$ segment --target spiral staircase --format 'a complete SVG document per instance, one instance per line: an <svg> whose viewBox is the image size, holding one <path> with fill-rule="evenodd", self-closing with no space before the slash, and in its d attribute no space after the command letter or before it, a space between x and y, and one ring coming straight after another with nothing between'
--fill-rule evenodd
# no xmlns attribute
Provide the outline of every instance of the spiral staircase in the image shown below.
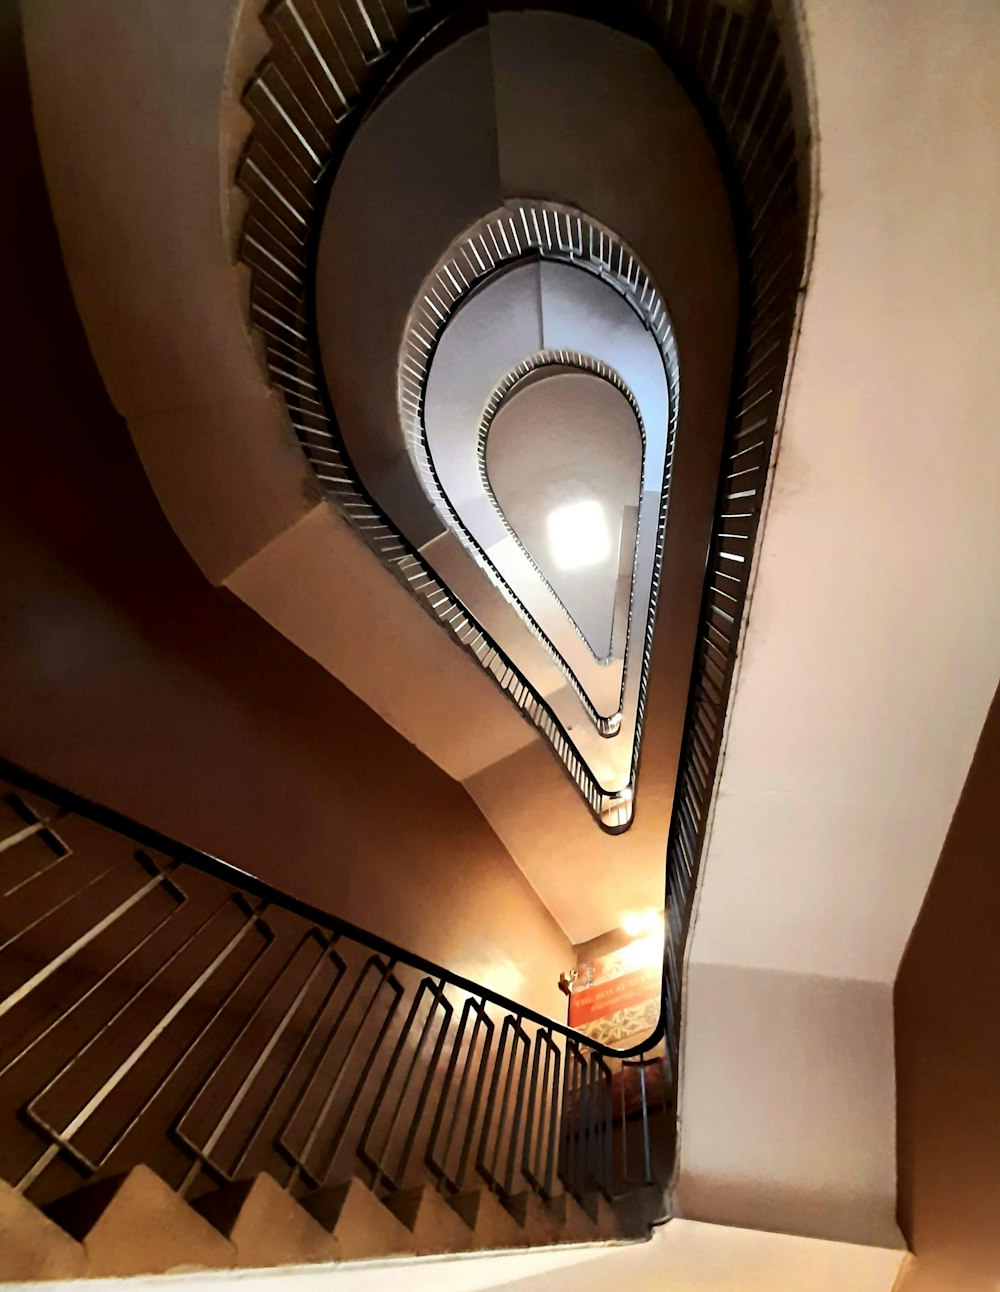
<svg viewBox="0 0 1000 1292"><path fill-rule="evenodd" d="M19 1161L2 1193L10 1278L68 1277L638 1239L669 1214L684 951L806 262L810 139L794 21L768 4L702 0L651 15L643 5L566 7L284 0L264 6L218 2L163 18L152 5L140 21L172 27L178 62L163 65L169 105L152 170L137 184L125 156L149 158L150 121L117 115L128 147L104 162L105 204L124 183L121 228L76 225L59 198L116 98L97 96L89 122L38 90L41 135L65 144L48 177L89 342L169 520L200 566L354 691L469 791L543 899L563 889L566 858L589 858L564 919L580 941L596 932L613 888L667 913L661 1018L654 1034L626 1052L601 1045L228 867L10 767L4 852L27 868L7 893L20 951L4 1007L25 1024L11 1063L25 1079L11 1108ZM36 88L77 19L42 2L24 12ZM96 11L87 39L109 56L126 28ZM185 933L204 892L235 927L217 936L214 913ZM150 894L168 903L152 929L131 923ZM355 1045L389 998L360 1073ZM103 257L93 241L125 231L123 254ZM559 551L550 522L568 513L578 518ZM164 977L142 948L163 937ZM159 1011L151 1024L135 1002L153 998ZM38 1085L41 1042L55 1047ZM346 1047L342 1024L363 1011ZM64 996L68 966L82 994Z"/></svg>

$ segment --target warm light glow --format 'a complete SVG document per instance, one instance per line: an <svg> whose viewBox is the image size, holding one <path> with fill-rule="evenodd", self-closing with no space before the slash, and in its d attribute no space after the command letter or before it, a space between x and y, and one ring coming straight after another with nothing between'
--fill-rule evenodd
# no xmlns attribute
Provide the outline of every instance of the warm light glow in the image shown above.
<svg viewBox="0 0 1000 1292"><path fill-rule="evenodd" d="M547 518L547 531L550 548L556 565L563 570L579 569L598 564L606 560L611 553L611 538L603 507L595 500L583 500L560 506L552 511Z"/></svg>
<svg viewBox="0 0 1000 1292"><path fill-rule="evenodd" d="M628 913L623 917L621 925L624 932L631 938L637 938L650 935L659 931L662 918L658 912L650 910L640 912Z"/></svg>

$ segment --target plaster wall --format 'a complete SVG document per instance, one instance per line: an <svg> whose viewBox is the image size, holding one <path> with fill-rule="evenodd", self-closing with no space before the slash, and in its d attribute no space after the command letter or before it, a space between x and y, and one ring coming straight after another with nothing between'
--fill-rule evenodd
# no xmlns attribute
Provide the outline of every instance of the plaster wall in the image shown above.
<svg viewBox="0 0 1000 1292"><path fill-rule="evenodd" d="M244 868L289 891L499 990L565 1018L565 999L556 988L558 973L572 963L572 948L465 791L334 678L270 628L227 590L210 586L173 534L148 484L124 423L111 404L95 366L67 283L39 165L16 12L6 6L0 25L0 103L5 126L8 199L0 210L0 226L7 245L19 249L2 262L3 297L18 326L7 333L0 410L3 438L0 502L0 752L39 774Z"/></svg>
<svg viewBox="0 0 1000 1292"><path fill-rule="evenodd" d="M740 666L690 952L682 1087L680 1200L686 1215L749 1222L762 1198L798 1191L806 1232L844 1237L842 1201L856 1198L851 1236L862 1242L891 1229L895 1189L892 982L943 843L1000 670L1000 451L995 412L1000 393L994 343L1000 323L1000 272L995 233L1000 224L1000 86L994 73L1000 40L1000 9L982 0L873 5L857 0L808 0L803 7L818 107L819 201L814 260Z"/></svg>

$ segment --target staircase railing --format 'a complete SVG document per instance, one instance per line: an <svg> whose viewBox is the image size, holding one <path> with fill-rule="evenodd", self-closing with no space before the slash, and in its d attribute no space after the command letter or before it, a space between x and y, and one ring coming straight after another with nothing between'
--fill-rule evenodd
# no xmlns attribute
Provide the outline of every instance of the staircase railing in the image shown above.
<svg viewBox="0 0 1000 1292"><path fill-rule="evenodd" d="M43 1206L87 1183L145 1163L188 1197L266 1170L296 1197L358 1175L381 1197L427 1183L451 1196L485 1186L507 1203L521 1195L618 1198L665 1180L670 1163L671 1103L662 1040L647 1041L639 1051L615 1051L499 994L272 887L260 879L0 761L0 969L0 1175Z"/></svg>
<svg viewBox="0 0 1000 1292"><path fill-rule="evenodd" d="M750 588L754 558L811 253L813 156L805 58L794 7L771 0L696 0L652 6L638 0L570 0L552 7L595 17L646 42L660 53L692 98L714 143L729 188L740 267L740 321L728 415L666 857L667 912L662 1025L672 1069L680 1047L682 964ZM608 802L559 723L494 641L380 512L354 473L325 400L315 333L308 262L330 175L363 113L438 24L482 10L473 0L424 0L392 6L385 30L365 58L351 28L357 5L320 1L309 10L334 46L343 35L337 66L351 67L350 83L323 128L283 75L275 57L265 59L242 99L254 122L235 180L248 205L239 254L252 276L248 319L262 336L271 382L285 397L293 426L321 484L377 555L414 590L536 725L593 809L613 831L626 828L632 812ZM291 0L278 0L262 17L276 50L299 49L303 68L316 56L299 10Z"/></svg>

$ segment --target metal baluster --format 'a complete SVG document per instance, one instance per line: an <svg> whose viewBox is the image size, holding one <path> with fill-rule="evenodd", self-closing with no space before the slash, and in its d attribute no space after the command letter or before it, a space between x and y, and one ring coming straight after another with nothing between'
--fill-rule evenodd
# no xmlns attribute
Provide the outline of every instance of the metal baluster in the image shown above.
<svg viewBox="0 0 1000 1292"><path fill-rule="evenodd" d="M0 1018L12 1009L85 947L141 901L148 894L163 883L165 874L158 872L155 876L119 904L8 996L0 1004ZM6 942L0 951L13 944L24 933L35 927L51 913L67 903L62 902ZM67 902L91 886L86 884L68 898ZM110 870L105 870L96 879L103 878Z"/></svg>
<svg viewBox="0 0 1000 1292"><path fill-rule="evenodd" d="M369 1056L369 1063L374 1062L404 991L392 974L395 962L372 956L365 963L356 983L343 1005L324 1045L315 1060L297 1099L290 1110L276 1136L276 1146L289 1157L293 1165L289 1188L303 1175L315 1188L322 1185L333 1163L341 1136L349 1121L361 1093L361 1079L356 1083L345 1112L331 1138L319 1170L313 1173L307 1166L309 1156L318 1141L323 1124L332 1107L356 1044L387 984L393 993L393 998ZM378 975L375 989L349 1039L320 1108L313 1120L301 1150L297 1152L288 1146L287 1135L340 1031L341 1026L358 996L370 970Z"/></svg>
<svg viewBox="0 0 1000 1292"><path fill-rule="evenodd" d="M515 1192L514 1181L518 1152L518 1145L521 1128L524 1099L524 1090L528 1067L529 1044L527 1036L521 1027L519 1018L515 1038L520 1038L521 1043L520 1048L521 1058L517 1076L517 1081L507 1154L507 1165L505 1175L504 1191L509 1197ZM512 1050L512 1058L516 1050Z"/></svg>
<svg viewBox="0 0 1000 1292"><path fill-rule="evenodd" d="M447 1174L452 1145L461 1114L465 1092L471 1071L480 1029L485 1027L487 1048L492 1040L493 1025L480 1001L467 996L462 1012L445 1075L442 1091L425 1152L425 1163L432 1172L457 1192L461 1189L461 1172L457 1170L454 1176ZM457 1090L449 1128L439 1160L435 1155L438 1137L445 1116L449 1096L459 1060L464 1057L462 1073ZM468 1046L464 1044L468 1020L474 1013L476 1018Z"/></svg>
<svg viewBox="0 0 1000 1292"><path fill-rule="evenodd" d="M230 1173L235 1177L242 1168L251 1146L257 1138L270 1113L278 1103L289 1084L302 1057L315 1035L330 1003L336 993L346 971L346 965L332 948L337 939L333 935L325 959L335 965L335 977L325 992L286 1066L282 1075L276 1083L272 1096L264 1105L248 1132L243 1145L234 1160Z"/></svg>
<svg viewBox="0 0 1000 1292"><path fill-rule="evenodd" d="M297 943L221 1055L217 1059L215 1068L208 1080L193 1096L175 1122L175 1133L197 1156L178 1190L184 1195L196 1178L203 1164L211 1166L215 1173L227 1180L233 1179L232 1174L211 1163L211 1153L219 1142L262 1069L287 1029L325 962L330 943L314 930L309 930ZM318 941L320 949L315 961L265 1044L259 1051L225 1110L215 1119L213 1130L202 1147L197 1146L183 1131L183 1125L226 1061L233 1055L253 1024L261 1015L269 999L308 941Z"/></svg>
<svg viewBox="0 0 1000 1292"><path fill-rule="evenodd" d="M230 904L233 899L228 896L179 946L131 999L117 1009L111 1017L27 1104L24 1113L54 1141L15 1186L22 1192L30 1186L60 1151L68 1152L91 1173L96 1169L71 1143L72 1138L112 1093L155 1042L255 926L265 904L260 902L256 908L248 908L245 922L158 1021L62 1130L57 1130L46 1122L36 1111L37 1104L58 1082L108 1031L130 1006L160 978Z"/></svg>
<svg viewBox="0 0 1000 1292"><path fill-rule="evenodd" d="M78 1009L91 998L130 962L183 907L188 900L181 890L174 888L180 899L176 907L168 912L123 956L75 1001L62 1012L18 1052L10 1057L0 1068L0 1079L18 1063L57 1029ZM22 996L28 994L19 989L7 997L0 1009L0 1013L6 1012L15 995ZM162 882L166 877L165 873L158 877L157 883ZM33 986L38 986L39 975L35 975Z"/></svg>

